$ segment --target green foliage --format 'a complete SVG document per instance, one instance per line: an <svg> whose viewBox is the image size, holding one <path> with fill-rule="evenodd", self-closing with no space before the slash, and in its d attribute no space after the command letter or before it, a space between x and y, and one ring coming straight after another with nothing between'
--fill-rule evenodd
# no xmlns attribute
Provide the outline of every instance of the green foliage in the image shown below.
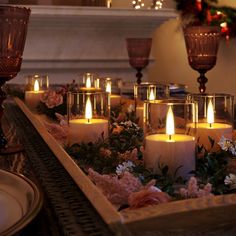
<svg viewBox="0 0 236 236"><path fill-rule="evenodd" d="M118 152L123 153L126 151L134 150L132 149L137 148L139 149L142 144L143 140L143 130L136 125L135 123L129 122L121 122L121 123L116 125L116 124L112 126L109 139L110 146L111 150ZM113 132L115 131L113 130L117 128L118 125L118 129L122 129L121 130L120 132Z"/></svg>
<svg viewBox="0 0 236 236"><path fill-rule="evenodd" d="M61 105L53 107L54 108L48 108L45 103L41 102L40 101L37 107L37 110L39 114L44 114L48 116L50 118L54 120L57 120L57 116L56 118L55 113L58 113L62 115L66 115L67 113L66 102L63 102Z"/></svg>
<svg viewBox="0 0 236 236"><path fill-rule="evenodd" d="M106 148L106 143L100 140L98 142L94 143L85 143L75 144L70 147L67 147L66 150L74 159L86 173L88 168L92 168L96 171L102 174L106 174L115 173L116 168L119 163L121 162L117 156L117 154L113 152L108 156L104 156L102 152L101 153L101 148Z"/></svg>
<svg viewBox="0 0 236 236"><path fill-rule="evenodd" d="M203 151L203 147L198 149L199 153L205 152L201 156L197 158L196 169L197 170L193 172L198 179L200 184L204 184L211 183L212 185L214 195L215 194L223 194L228 192L229 188L224 183L225 177L229 174L227 170L227 166L231 158L229 154L226 152L222 150L217 152L211 152Z"/></svg>
<svg viewBox="0 0 236 236"><path fill-rule="evenodd" d="M197 4L195 0L175 0L176 4L176 8L181 14L182 19L185 25L214 25L219 26L223 22L227 22L228 32L223 32L232 36L235 36L236 32L235 19L236 21L236 9L232 8L233 7L223 6L217 5L218 1L219 0L202 0L201 3ZM198 5L200 4L202 5L199 9ZM218 12L219 12L223 13L219 15Z"/></svg>

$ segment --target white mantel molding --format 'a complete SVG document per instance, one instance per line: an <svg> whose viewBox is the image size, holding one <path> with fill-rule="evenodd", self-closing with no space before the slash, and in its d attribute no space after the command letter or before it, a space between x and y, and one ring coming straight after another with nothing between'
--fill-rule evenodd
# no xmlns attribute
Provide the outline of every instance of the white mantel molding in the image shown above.
<svg viewBox="0 0 236 236"><path fill-rule="evenodd" d="M134 27L138 28L147 27L152 29L157 27L165 21L171 18L175 18L177 15L175 10L173 9L148 10L146 9L139 10L129 9L123 9L100 7L86 7L56 6L29 6L32 10L30 27L73 27L89 27L93 28L98 26L100 28L118 27L119 28L125 27L127 28Z"/></svg>
<svg viewBox="0 0 236 236"><path fill-rule="evenodd" d="M134 74L134 70L129 65L126 47L125 38L130 37L152 37L156 28L169 19L178 17L174 9L148 10L120 9L100 7L82 7L60 6L26 6L32 9L23 60L21 76L39 71L46 74L55 73L65 73L70 78L75 71L98 71L105 74L109 73L116 74L119 78L119 72L123 76L130 73ZM57 80L57 76L51 80Z"/></svg>

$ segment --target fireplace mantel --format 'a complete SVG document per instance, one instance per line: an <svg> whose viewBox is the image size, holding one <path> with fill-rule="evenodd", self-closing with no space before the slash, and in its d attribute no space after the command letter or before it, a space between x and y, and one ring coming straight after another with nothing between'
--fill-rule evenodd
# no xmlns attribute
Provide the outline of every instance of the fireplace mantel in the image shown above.
<svg viewBox="0 0 236 236"><path fill-rule="evenodd" d="M128 77L128 74L135 72L130 67L128 61L128 57L126 49L125 38L130 37L152 37L156 28L169 19L178 17L174 9L148 10L120 9L100 7L82 7L60 6L26 6L31 8L32 12L31 14L23 60L22 68L20 76L35 73L43 73L49 74L53 82L59 82L62 73L69 80L76 77L77 74L85 71L96 72L103 76L114 75L117 77Z"/></svg>

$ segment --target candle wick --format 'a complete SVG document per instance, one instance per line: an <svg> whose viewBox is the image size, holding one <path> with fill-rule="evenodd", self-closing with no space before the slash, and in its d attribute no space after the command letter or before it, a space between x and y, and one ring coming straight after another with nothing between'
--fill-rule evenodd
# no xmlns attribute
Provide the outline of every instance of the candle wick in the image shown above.
<svg viewBox="0 0 236 236"><path fill-rule="evenodd" d="M90 119L88 119L88 123L90 123Z"/></svg>
<svg viewBox="0 0 236 236"><path fill-rule="evenodd" d="M169 140L173 139L172 138L170 134L169 136Z"/></svg>
<svg viewBox="0 0 236 236"><path fill-rule="evenodd" d="M209 124L210 128L212 127L212 123Z"/></svg>

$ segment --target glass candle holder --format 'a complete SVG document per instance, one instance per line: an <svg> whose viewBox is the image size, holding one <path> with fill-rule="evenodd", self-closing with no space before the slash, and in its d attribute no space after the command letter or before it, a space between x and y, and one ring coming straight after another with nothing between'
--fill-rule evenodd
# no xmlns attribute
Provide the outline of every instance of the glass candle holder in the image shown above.
<svg viewBox="0 0 236 236"><path fill-rule="evenodd" d="M120 85L116 79L109 78L105 78L104 81L104 90L109 94L110 104L111 107L119 106L121 103L121 89L117 86L121 86Z"/></svg>
<svg viewBox="0 0 236 236"><path fill-rule="evenodd" d="M26 76L26 81L25 90L28 91L34 91L35 89L35 85L37 89L38 86L39 88L39 90L47 90L49 87L49 80L48 75L30 75Z"/></svg>
<svg viewBox="0 0 236 236"><path fill-rule="evenodd" d="M151 101L166 98L169 96L169 87L166 85L160 84L153 82L143 82L140 84L135 84L134 87L134 94L135 108L136 116L138 120L138 124L141 128L143 126L144 108L144 101L150 100L148 101Z"/></svg>
<svg viewBox="0 0 236 236"><path fill-rule="evenodd" d="M232 139L233 128L234 110L234 97L228 94L191 94L187 96L189 101L195 101L197 104L197 136L198 144L204 146L208 150L217 148L217 144L220 140L222 136L227 138ZM211 139L214 140L215 145L212 147Z"/></svg>
<svg viewBox="0 0 236 236"><path fill-rule="evenodd" d="M36 111L36 109L40 101L42 95L49 87L49 80L47 75L29 75L26 77L25 94L25 102L28 107L33 111Z"/></svg>
<svg viewBox="0 0 236 236"><path fill-rule="evenodd" d="M100 80L100 79L97 74L91 73L84 73L80 79L79 77L79 89L82 91L88 91L92 92L93 91L97 91L101 89Z"/></svg>
<svg viewBox="0 0 236 236"><path fill-rule="evenodd" d="M150 169L155 173L160 173L160 166L165 165L169 166L169 173L173 176L177 175L187 179L190 175L190 171L195 170L195 134L196 108L195 103L187 102L184 100L168 100L145 101L144 104L145 114L144 119L145 147L144 158L145 166Z"/></svg>
<svg viewBox="0 0 236 236"><path fill-rule="evenodd" d="M91 142L96 142L100 138L108 138L108 128L110 112L109 105L109 98L108 93L99 91L101 92L92 92L94 93L86 92L79 92L73 93L69 92L67 96L68 121L69 129L69 134L68 136L69 138L68 142L70 146L75 143L79 143L84 142L86 143Z"/></svg>

